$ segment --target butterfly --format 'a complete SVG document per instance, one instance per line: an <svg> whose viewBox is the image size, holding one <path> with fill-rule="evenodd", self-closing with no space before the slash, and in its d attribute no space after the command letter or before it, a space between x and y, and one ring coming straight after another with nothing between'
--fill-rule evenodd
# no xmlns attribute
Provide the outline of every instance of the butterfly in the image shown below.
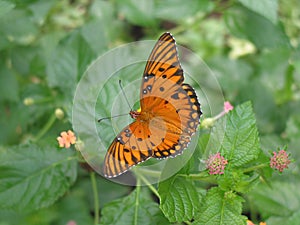
<svg viewBox="0 0 300 225"><path fill-rule="evenodd" d="M195 133L200 122L201 111L199 102L195 91L189 84L183 83L184 79L183 71L179 61L175 40L171 34L167 32L160 36L149 57L143 74L140 92L140 110L135 111L131 110L129 114L135 121L127 126L118 134L109 147L104 160L103 171L104 176L110 178L118 176L134 166L151 158L161 159L180 155L190 142L193 134Z"/></svg>

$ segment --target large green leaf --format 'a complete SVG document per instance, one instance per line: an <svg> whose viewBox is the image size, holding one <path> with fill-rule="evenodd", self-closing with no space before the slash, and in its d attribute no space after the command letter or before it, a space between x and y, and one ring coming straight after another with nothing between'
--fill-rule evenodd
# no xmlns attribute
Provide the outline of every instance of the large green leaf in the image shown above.
<svg viewBox="0 0 300 225"><path fill-rule="evenodd" d="M153 0L117 0L116 2L119 8L119 12L131 23L135 25L146 26L151 26L149 27L156 25L157 23L155 16L155 6Z"/></svg>
<svg viewBox="0 0 300 225"><path fill-rule="evenodd" d="M3 0L0 0L0 17L1 17L12 10L15 6L15 4L11 2Z"/></svg>
<svg viewBox="0 0 300 225"><path fill-rule="evenodd" d="M163 212L170 222L180 222L192 220L199 209L200 205L200 196L194 184L190 179L174 176L169 179L159 183L158 191L160 196L160 207Z"/></svg>
<svg viewBox="0 0 300 225"><path fill-rule="evenodd" d="M295 216L297 215L299 216L300 200L299 186L300 184L299 180L299 176L285 176L284 182L282 177L278 177L276 181L271 183L272 187L268 186L270 185L262 184L258 185L256 189L249 193L249 200L253 203L256 210L260 212L263 218L267 218L272 216L274 220L277 218L285 219L290 218L295 218L294 223L291 222L283 224L299 224L295 222L296 221L299 221L299 218L296 220ZM269 223L272 224L278 224L276 223Z"/></svg>
<svg viewBox="0 0 300 225"><path fill-rule="evenodd" d="M42 148L31 144L7 148L0 148L0 184L0 205L2 209L11 209L18 211L26 212L48 206L55 202L60 197L64 194L75 181L77 172L76 165L76 158L70 150L59 150L50 147Z"/></svg>
<svg viewBox="0 0 300 225"><path fill-rule="evenodd" d="M26 44L31 43L34 39L38 32L38 28L31 19L31 15L28 11L19 9L14 9L1 18L0 23L0 30L2 38L6 38L7 39L11 42L21 44Z"/></svg>
<svg viewBox="0 0 300 225"><path fill-rule="evenodd" d="M129 225L127 224L137 225L144 224L142 225L163 224L168 224L167 220L163 216L162 212L159 209L158 204L153 202L150 197L148 193L144 190L140 191L140 186L130 194L126 197L113 201L106 205L102 210L102 214L100 224L107 225Z"/></svg>
<svg viewBox="0 0 300 225"><path fill-rule="evenodd" d="M95 58L95 54L89 45L79 32L75 32L61 42L57 47L53 53L52 56L47 65L47 70L48 82L50 87L58 87L67 94L71 94L72 95L76 87L78 79L79 79L86 69L89 63Z"/></svg>
<svg viewBox="0 0 300 225"><path fill-rule="evenodd" d="M239 196L231 192L225 192L217 188L211 188L207 193L204 199L204 202L201 207L193 224L202 225L216 225L214 224L223 225L241 225L246 224L246 217L241 215L242 211L242 203L244 200Z"/></svg>
<svg viewBox="0 0 300 225"><path fill-rule="evenodd" d="M275 48L282 47L289 48L290 44L289 40L281 24L274 24L264 17L247 9L243 7L234 7L229 10L225 12L225 21L228 27L232 34L240 38L246 39L254 43L257 48Z"/></svg>
<svg viewBox="0 0 300 225"><path fill-rule="evenodd" d="M237 0L241 3L246 7L255 12L263 16L275 24L277 23L277 20L278 0L262 0L258 1L248 0Z"/></svg>
<svg viewBox="0 0 300 225"><path fill-rule="evenodd" d="M211 1L207 0L197 1L199 0L189 0L188 4L182 4L182 0L165 0L163 1L156 1L156 7L155 5L156 10L155 13L156 17L171 21L180 21L185 20L192 17L196 14L200 12L206 13L212 10L215 4Z"/></svg>
<svg viewBox="0 0 300 225"><path fill-rule="evenodd" d="M231 166L235 167L243 165L258 157L260 144L259 143L258 130L257 132L256 122L251 103L247 101L245 104L239 105L224 118L218 121L213 129L211 136L212 139L210 149L212 152L219 151L229 161Z"/></svg>

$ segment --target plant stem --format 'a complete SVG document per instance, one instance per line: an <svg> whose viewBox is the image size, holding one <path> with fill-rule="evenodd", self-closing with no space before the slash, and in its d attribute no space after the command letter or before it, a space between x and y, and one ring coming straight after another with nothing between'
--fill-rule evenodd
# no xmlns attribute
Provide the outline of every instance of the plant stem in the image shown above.
<svg viewBox="0 0 300 225"><path fill-rule="evenodd" d="M99 201L98 194L96 180L95 176L95 172L91 172L90 175L92 186L94 198L94 214L95 212L94 221L94 225L97 225L99 221L99 204L98 199Z"/></svg>
<svg viewBox="0 0 300 225"><path fill-rule="evenodd" d="M34 142L38 141L41 137L45 135L52 126L54 123L56 119L56 117L54 113L53 113L50 118L44 126L39 132L33 140L33 142Z"/></svg>
<svg viewBox="0 0 300 225"><path fill-rule="evenodd" d="M141 178L141 179L149 188L159 199L159 194L157 190L155 188L145 177L140 174L138 174L138 177Z"/></svg>
<svg viewBox="0 0 300 225"><path fill-rule="evenodd" d="M246 168L242 170L243 172L244 173L253 171L259 169L266 167L270 166L269 165L268 163L263 163L265 164L261 164Z"/></svg>
<svg viewBox="0 0 300 225"><path fill-rule="evenodd" d="M140 167L138 171L139 171L139 174L142 173L152 177L159 178L161 174L161 173L160 171L156 171L145 169L144 169Z"/></svg>
<svg viewBox="0 0 300 225"><path fill-rule="evenodd" d="M136 192L135 207L134 221L134 225L137 225L138 223L138 214L139 202L139 198L141 187L140 185L141 181L140 183L140 178L138 177L137 176Z"/></svg>

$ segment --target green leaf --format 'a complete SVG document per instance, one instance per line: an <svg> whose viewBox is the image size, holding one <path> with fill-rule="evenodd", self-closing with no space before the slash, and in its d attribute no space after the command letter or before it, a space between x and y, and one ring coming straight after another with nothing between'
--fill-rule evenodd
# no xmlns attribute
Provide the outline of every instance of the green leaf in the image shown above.
<svg viewBox="0 0 300 225"><path fill-rule="evenodd" d="M62 149L59 151L55 148L41 148L35 145L29 144L7 148L0 148L0 184L0 205L2 209L12 209L21 212L27 212L51 205L60 197L64 194L75 181L77 172L76 167L76 158L71 151Z"/></svg>
<svg viewBox="0 0 300 225"><path fill-rule="evenodd" d="M209 66L212 70L214 74L218 77L219 81L222 85L222 88L226 94L226 98L231 99L235 96L230 96L233 95L238 95L239 93L239 89L243 86L248 84L250 76L252 75L253 71L252 67L244 61L240 60L232 60L223 56L223 57L218 56L220 57L215 57L208 62ZM236 85L231 85L234 83Z"/></svg>
<svg viewBox="0 0 300 225"><path fill-rule="evenodd" d="M300 130L300 115L298 114L291 116L290 117L287 121L285 133L286 133L290 140L299 140Z"/></svg>
<svg viewBox="0 0 300 225"><path fill-rule="evenodd" d="M142 225L163 224L168 224L167 220L163 216L159 209L158 204L153 202L148 194L143 188L140 192L141 187L137 187L131 194L126 197L113 201L108 204L102 209L101 224L106 225L126 225L128 224L137 225L144 224Z"/></svg>
<svg viewBox="0 0 300 225"><path fill-rule="evenodd" d="M211 188L207 193L205 197L202 205L193 224L202 225L213 225L217 224L222 225L239 225L246 224L247 217L241 215L242 211L242 203L244 200L239 196L231 192L226 192L222 191L218 188Z"/></svg>
<svg viewBox="0 0 300 225"><path fill-rule="evenodd" d="M77 82L86 69L89 63L95 58L95 54L92 50L89 45L85 40L78 32L75 32L61 42L54 51L51 58L47 64L47 68L48 82L50 87L58 87L67 94L72 95L76 88Z"/></svg>
<svg viewBox="0 0 300 225"><path fill-rule="evenodd" d="M281 48L279 47L290 48L291 46L289 40L281 24L274 24L264 17L253 12L243 7L234 7L226 11L224 19L228 28L232 34L240 38L246 39L254 43L258 49L265 48Z"/></svg>
<svg viewBox="0 0 300 225"><path fill-rule="evenodd" d="M289 216L285 217L280 217L272 216L265 221L267 225L268 224L277 224L292 225L296 225L300 224L300 211L298 211Z"/></svg>
<svg viewBox="0 0 300 225"><path fill-rule="evenodd" d="M119 8L119 12L131 23L136 25L145 26L149 26L151 27L156 25L157 23L155 16L155 6L153 0L118 0L117 3Z"/></svg>
<svg viewBox="0 0 300 225"><path fill-rule="evenodd" d="M91 210L90 212L89 204L86 200L86 197L91 195L92 192L89 192L85 193L83 189L77 187L77 185L73 188L61 199L54 205L50 208L60 213L56 213L56 217L53 222L53 220L52 219L52 224L60 225L64 225L68 224L68 221L76 221L77 224L93 224L93 220L90 214ZM47 211L47 208L43 210Z"/></svg>
<svg viewBox="0 0 300 225"><path fill-rule="evenodd" d="M1 63L0 62L1 67L0 68L0 88L2 93L1 93L0 97L0 101L6 101L4 100L11 101L15 101L15 102L19 100L19 88L16 76L8 69Z"/></svg>
<svg viewBox="0 0 300 225"><path fill-rule="evenodd" d="M213 129L211 136L212 140L210 143L212 146L210 147L211 151L221 152L222 155L229 161L231 166L236 167L241 166L257 158L260 150L259 147L260 147L257 127L256 126L256 122L251 103L247 102L239 105L224 118L218 121Z"/></svg>
<svg viewBox="0 0 300 225"><path fill-rule="evenodd" d="M35 2L28 7L31 11L33 15L33 18L37 24L38 23L40 25L44 24L47 15L55 3L55 0L50 0L46 1L39 1Z"/></svg>
<svg viewBox="0 0 300 225"><path fill-rule="evenodd" d="M156 1L156 7L155 5L156 10L155 14L157 18L166 19L164 20L173 21L185 20L194 16L196 15L194 14L201 12L205 13L209 12L213 9L214 5L213 1L205 0L200 1L196 0L191 0L186 4L182 4L182 0L165 0L163 1Z"/></svg>
<svg viewBox="0 0 300 225"><path fill-rule="evenodd" d="M278 4L278 0L262 0L258 1L248 0L238 0L239 2L249 9L257 13L271 21L272 23L276 24L278 19L277 16Z"/></svg>
<svg viewBox="0 0 300 225"><path fill-rule="evenodd" d="M28 44L33 42L38 32L37 26L33 22L31 19L31 14L27 11L26 10L14 9L4 17L1 18L0 23L0 28L1 36L5 37L7 39L11 42L15 42L19 44Z"/></svg>
<svg viewBox="0 0 300 225"><path fill-rule="evenodd" d="M11 62L14 70L23 75L28 75L30 72L30 65L31 63L36 64L38 63L34 61L34 59L37 55L39 53L39 49L35 47L29 47L17 46L13 48L11 54L10 52Z"/></svg>
<svg viewBox="0 0 300 225"><path fill-rule="evenodd" d="M300 198L299 187L300 183L299 180L299 176L290 176L285 178L284 182L281 177L276 181L272 182L271 187L265 184L261 184L256 187L256 189L249 193L249 200L253 203L255 208L262 214L263 218L266 218L270 216L286 218L294 215L299 213L300 203Z"/></svg>
<svg viewBox="0 0 300 225"><path fill-rule="evenodd" d="M232 171L228 172L217 178L220 189L225 190L223 191L233 190L239 193L246 193L256 185L259 181L259 175L255 173L251 176L245 174L241 171L239 170L235 170L237 171Z"/></svg>
<svg viewBox="0 0 300 225"><path fill-rule="evenodd" d="M189 179L184 178L176 176L174 176L169 179L159 183L158 191L160 196L160 207L164 214L170 222L179 222L188 221L193 219L200 206L200 196L195 187L193 182Z"/></svg>
<svg viewBox="0 0 300 225"><path fill-rule="evenodd" d="M3 0L0 0L0 17L1 17L12 10L15 6L15 4L11 2Z"/></svg>

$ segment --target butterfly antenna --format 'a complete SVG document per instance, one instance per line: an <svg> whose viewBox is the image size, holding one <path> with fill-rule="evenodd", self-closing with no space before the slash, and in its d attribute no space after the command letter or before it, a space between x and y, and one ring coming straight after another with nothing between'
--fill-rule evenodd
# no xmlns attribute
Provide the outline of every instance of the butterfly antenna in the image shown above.
<svg viewBox="0 0 300 225"><path fill-rule="evenodd" d="M131 111L133 111L127 97L124 90L120 79L119 81L119 85L124 97L125 98L128 105Z"/></svg>
<svg viewBox="0 0 300 225"><path fill-rule="evenodd" d="M127 97L124 90L120 79L119 81L119 85L125 99L131 111L132 111L132 109L130 105ZM99 124L102 120L103 120L115 118L120 116L124 116L129 114L127 112L126 114L122 114L109 117L106 117L98 119Z"/></svg>
<svg viewBox="0 0 300 225"><path fill-rule="evenodd" d="M102 120L110 119L122 116L128 115L128 113L124 114L122 114L109 117L106 117L98 119L99 124Z"/></svg>

